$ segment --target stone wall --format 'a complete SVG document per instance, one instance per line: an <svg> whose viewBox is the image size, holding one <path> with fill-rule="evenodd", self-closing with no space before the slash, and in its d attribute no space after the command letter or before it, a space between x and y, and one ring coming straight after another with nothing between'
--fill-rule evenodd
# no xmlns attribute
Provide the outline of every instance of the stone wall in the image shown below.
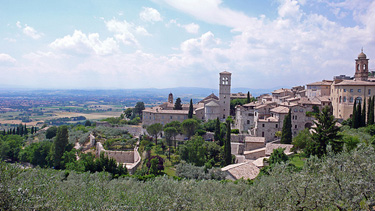
<svg viewBox="0 0 375 211"><path fill-rule="evenodd" d="M250 135L246 134L231 134L231 142L244 143L246 137ZM205 140L211 139L214 140L214 133L212 132L208 132L203 136Z"/></svg>
<svg viewBox="0 0 375 211"><path fill-rule="evenodd" d="M125 164L130 174L134 173L141 162L141 158L138 151L138 142L137 145L133 151L117 151L105 150L101 143L97 141L96 148L96 155L99 156L103 151L106 157L107 155L109 158L113 158L119 165L123 165Z"/></svg>

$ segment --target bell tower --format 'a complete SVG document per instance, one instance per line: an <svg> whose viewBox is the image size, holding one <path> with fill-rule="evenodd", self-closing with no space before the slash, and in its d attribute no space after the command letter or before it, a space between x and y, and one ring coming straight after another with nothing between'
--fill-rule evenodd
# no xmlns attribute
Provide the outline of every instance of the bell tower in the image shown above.
<svg viewBox="0 0 375 211"><path fill-rule="evenodd" d="M221 119L225 120L230 114L230 103L231 83L231 73L226 71L220 73L219 82L219 94L220 114L220 119Z"/></svg>
<svg viewBox="0 0 375 211"><path fill-rule="evenodd" d="M368 65L368 60L370 60L366 58L366 54L363 53L363 49L362 49L360 54L359 54L357 59L354 61L356 61L355 68L355 80L360 81L367 81L368 79L368 72L369 74Z"/></svg>
<svg viewBox="0 0 375 211"><path fill-rule="evenodd" d="M168 102L173 104L173 95L171 92L168 97Z"/></svg>

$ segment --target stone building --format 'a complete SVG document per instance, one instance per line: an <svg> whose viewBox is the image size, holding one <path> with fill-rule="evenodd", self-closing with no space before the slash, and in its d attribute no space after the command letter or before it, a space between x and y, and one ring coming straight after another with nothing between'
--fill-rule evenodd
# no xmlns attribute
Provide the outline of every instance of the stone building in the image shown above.
<svg viewBox="0 0 375 211"><path fill-rule="evenodd" d="M335 79L331 87L331 98L333 109L333 114L336 118L341 119L346 119L350 118L352 113L354 102L361 103L363 106L363 100L368 100L368 98L374 96L375 92L375 82L374 78L367 76L369 75L368 62L369 60L362 51L358 56L358 57L355 61L355 74L353 80L349 80Z"/></svg>
<svg viewBox="0 0 375 211"><path fill-rule="evenodd" d="M332 80L324 80L320 82L316 82L308 84L307 83L306 96L309 98L311 98L323 96L330 96L331 86L333 82Z"/></svg>
<svg viewBox="0 0 375 211"><path fill-rule="evenodd" d="M207 121L213 119L219 118L222 122L229 116L230 108L231 84L231 73L226 71L219 73L219 97L213 94L213 93L202 100L198 103L193 105L193 114L199 119ZM143 117L142 124L145 125L150 125L156 123L166 124L173 121L177 121L181 122L188 118L189 104L182 104L182 110L173 110L174 107L173 96L172 92L168 97L168 101L160 105L153 107L149 108L145 108L142 112Z"/></svg>

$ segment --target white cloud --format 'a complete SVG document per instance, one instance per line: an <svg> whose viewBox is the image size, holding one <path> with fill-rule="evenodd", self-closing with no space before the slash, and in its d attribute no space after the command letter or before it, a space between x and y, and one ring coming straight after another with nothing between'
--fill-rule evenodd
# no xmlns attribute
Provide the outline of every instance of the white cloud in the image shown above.
<svg viewBox="0 0 375 211"><path fill-rule="evenodd" d="M80 54L81 55L85 55L94 53L100 55L105 55L113 53L118 51L118 46L116 41L112 38L108 38L102 42L99 38L99 34L93 33L87 35L82 32L76 29L72 35L68 35L62 38L57 39L49 45L54 49L55 49L70 53Z"/></svg>
<svg viewBox="0 0 375 211"><path fill-rule="evenodd" d="M168 4L177 9L193 16L194 17L212 24L224 25L236 29L241 29L245 28L249 25L257 23L256 18L251 18L245 15L244 13L232 10L226 7L222 6L222 0L209 0L205 1L197 0L163 0Z"/></svg>
<svg viewBox="0 0 375 211"><path fill-rule="evenodd" d="M301 15L300 7L297 1L295 0L281 0L281 5L279 6L278 13L281 18L289 18L287 17L295 18L299 19L300 18L302 14Z"/></svg>
<svg viewBox="0 0 375 211"><path fill-rule="evenodd" d="M183 25L183 26L186 30L189 34L190 33L194 34L198 33L199 29L199 25L194 23L189 23L191 24Z"/></svg>
<svg viewBox="0 0 375 211"><path fill-rule="evenodd" d="M137 34L139 34L145 36L151 36L151 35L144 27L138 26L137 26L135 30Z"/></svg>
<svg viewBox="0 0 375 211"><path fill-rule="evenodd" d="M26 35L34 39L38 39L40 38L45 34L36 31L33 27L29 26L26 24L25 23L24 28L21 24L19 20L18 22L17 20L16 25L18 28L22 29L22 32Z"/></svg>
<svg viewBox="0 0 375 211"><path fill-rule="evenodd" d="M184 25L177 22L177 20L173 19L171 19L166 25L166 27L168 27L173 24L174 24L179 27L182 28L183 28L189 33L193 34L197 34L199 31L200 26L198 24L192 23Z"/></svg>
<svg viewBox="0 0 375 211"><path fill-rule="evenodd" d="M156 9L147 7L143 7L143 9L140 13L139 15L142 20L144 21L151 22L155 22L162 21L162 19L160 14Z"/></svg>
<svg viewBox="0 0 375 211"><path fill-rule="evenodd" d="M2 64L7 65L12 64L16 62L16 59L15 59L9 55L8 54L0 53L0 64Z"/></svg>
<svg viewBox="0 0 375 211"><path fill-rule="evenodd" d="M126 45L134 45L138 46L139 44L133 33L136 29L133 23L129 23L125 20L121 21L115 20L117 19L112 19L112 20L105 22L107 29L111 32L115 33L115 38L120 41L124 43Z"/></svg>

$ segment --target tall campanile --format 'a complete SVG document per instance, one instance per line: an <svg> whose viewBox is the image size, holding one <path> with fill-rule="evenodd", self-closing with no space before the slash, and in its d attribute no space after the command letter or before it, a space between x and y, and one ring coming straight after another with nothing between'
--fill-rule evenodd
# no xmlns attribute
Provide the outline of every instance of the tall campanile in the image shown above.
<svg viewBox="0 0 375 211"><path fill-rule="evenodd" d="M226 71L222 72L220 74L219 82L220 80L219 89L219 94L220 112L220 119L225 120L230 114L230 103L231 83L231 73Z"/></svg>
<svg viewBox="0 0 375 211"><path fill-rule="evenodd" d="M370 59L367 59L365 54L363 52L363 48L361 52L358 56L358 59L354 60L356 61L355 70L355 80L362 81L367 81L368 79L368 72L369 74L368 65L368 60Z"/></svg>

